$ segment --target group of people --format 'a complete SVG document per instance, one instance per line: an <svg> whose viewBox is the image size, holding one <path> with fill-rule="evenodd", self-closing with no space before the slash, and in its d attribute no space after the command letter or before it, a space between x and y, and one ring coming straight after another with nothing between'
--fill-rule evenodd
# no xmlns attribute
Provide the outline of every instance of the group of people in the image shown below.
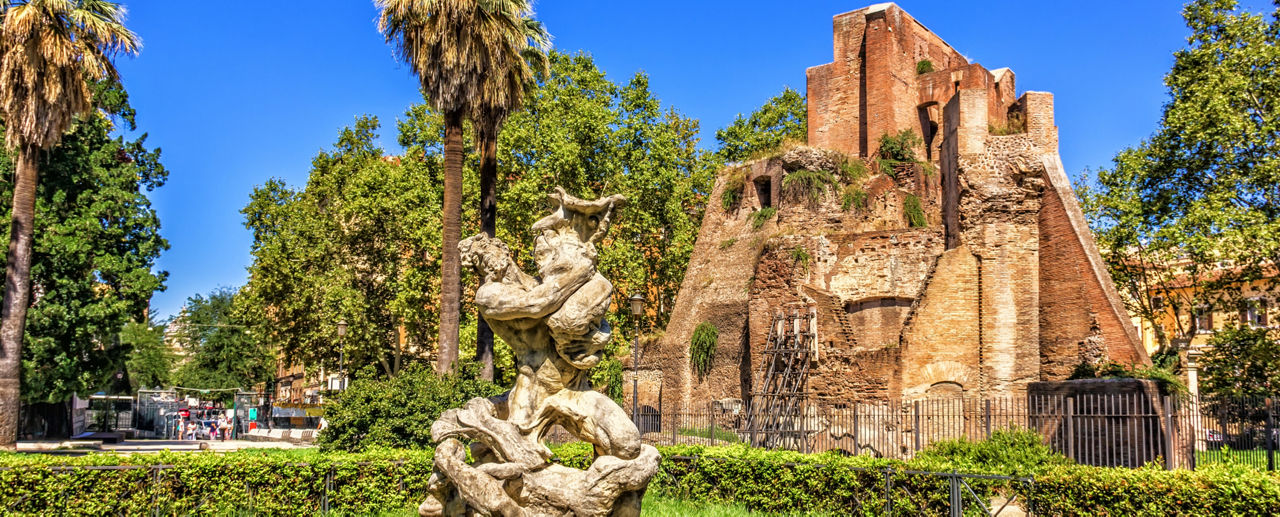
<svg viewBox="0 0 1280 517"><path fill-rule="evenodd" d="M206 427L207 437L211 440L220 440L224 441L231 438L233 425L230 417L224 415L215 419L202 422L194 420L187 420L184 426L182 423L182 439L187 440L194 440L201 439L202 435L202 427Z"/></svg>

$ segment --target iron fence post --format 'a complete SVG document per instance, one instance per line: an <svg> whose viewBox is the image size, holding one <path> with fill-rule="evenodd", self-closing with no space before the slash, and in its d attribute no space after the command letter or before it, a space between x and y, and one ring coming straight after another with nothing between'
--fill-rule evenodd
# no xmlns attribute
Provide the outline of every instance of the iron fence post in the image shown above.
<svg viewBox="0 0 1280 517"><path fill-rule="evenodd" d="M1274 423L1272 399L1267 397L1264 401L1266 408L1266 415L1265 438L1267 457L1267 471L1275 471L1275 446L1273 438L1274 428Z"/></svg>
<svg viewBox="0 0 1280 517"><path fill-rule="evenodd" d="M859 404L855 402L854 406L853 423L853 439L854 443L853 448L854 455L860 454L859 433L859 415L858 408Z"/></svg>
<svg viewBox="0 0 1280 517"><path fill-rule="evenodd" d="M921 448L920 410L920 401L917 400L912 403L913 414L914 451L918 452Z"/></svg>
<svg viewBox="0 0 1280 517"><path fill-rule="evenodd" d="M888 468L884 469L885 477L885 487L884 491L885 503L885 515L892 515L892 509L893 507L891 494L892 482L892 469Z"/></svg>
<svg viewBox="0 0 1280 517"><path fill-rule="evenodd" d="M984 418L985 438L990 440L992 428L991 418L992 420L991 407L991 399L987 397L984 401Z"/></svg>
<svg viewBox="0 0 1280 517"><path fill-rule="evenodd" d="M328 515L330 511L330 486L332 481L333 467L330 466L324 478L322 502L322 515Z"/></svg>
<svg viewBox="0 0 1280 517"><path fill-rule="evenodd" d="M1164 433L1165 443L1165 466L1166 470L1173 470L1174 466L1173 451L1173 433L1174 417L1172 411L1172 407L1171 398L1167 396L1163 398L1163 405L1166 417Z"/></svg>
<svg viewBox="0 0 1280 517"><path fill-rule="evenodd" d="M952 475L948 476L949 486L950 505L949 512L950 517L963 517L963 504L960 489L960 480L953 469Z"/></svg>
<svg viewBox="0 0 1280 517"><path fill-rule="evenodd" d="M1066 409L1065 420L1067 457L1075 461L1079 461L1075 454L1074 411L1074 397L1068 397L1066 400Z"/></svg>

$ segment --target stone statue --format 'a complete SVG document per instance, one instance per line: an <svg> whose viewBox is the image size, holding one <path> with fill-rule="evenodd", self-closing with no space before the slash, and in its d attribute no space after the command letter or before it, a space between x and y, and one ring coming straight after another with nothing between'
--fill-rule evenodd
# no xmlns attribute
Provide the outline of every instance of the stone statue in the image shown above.
<svg viewBox="0 0 1280 517"><path fill-rule="evenodd" d="M482 280L475 297L480 312L495 333L514 349L518 372L514 387L503 396L472 399L461 408L448 410L432 425L431 434L437 444L428 497L418 508L423 517L474 515L527 516L638 516L644 490L658 468L660 457L655 447L642 444L639 431L615 402L590 388L586 371L598 363L612 332L605 317L614 287L596 270L597 244L609 230L610 220L627 201L620 194L589 202L576 198L558 188L549 197L553 212L533 225L536 237L534 255L540 278L528 276L514 263L504 242L480 233L459 243L464 266L475 268ZM597 457L586 471L550 463L551 452L540 440L553 425L560 425L574 436L593 445ZM467 463L463 440L469 440L473 463Z"/></svg>

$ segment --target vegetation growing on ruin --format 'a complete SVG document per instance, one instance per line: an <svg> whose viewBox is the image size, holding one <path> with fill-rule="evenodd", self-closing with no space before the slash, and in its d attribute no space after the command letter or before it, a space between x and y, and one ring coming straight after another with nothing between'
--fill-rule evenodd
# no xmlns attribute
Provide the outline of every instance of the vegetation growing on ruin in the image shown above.
<svg viewBox="0 0 1280 517"><path fill-rule="evenodd" d="M809 264L811 259L811 256L806 248L802 246L798 246L790 251L790 256L793 264L801 268L807 272L809 268Z"/></svg>
<svg viewBox="0 0 1280 517"><path fill-rule="evenodd" d="M690 342L689 353L691 365L700 378L704 377L711 369L713 357L718 338L718 330L713 323L705 321L696 326Z"/></svg>
<svg viewBox="0 0 1280 517"><path fill-rule="evenodd" d="M867 192L857 185L846 185L841 194L841 207L843 211L848 211L851 209L862 209L866 208L868 195Z"/></svg>
<svg viewBox="0 0 1280 517"><path fill-rule="evenodd" d="M918 75L929 73L935 71L933 63L930 60L926 59L917 62L916 67L916 71Z"/></svg>
<svg viewBox="0 0 1280 517"><path fill-rule="evenodd" d="M1097 364L1082 363L1076 366L1069 379L1137 379L1154 381L1163 394L1181 397L1189 395L1189 389L1174 370L1175 365L1154 364L1149 366L1139 365L1128 365L1108 360Z"/></svg>
<svg viewBox="0 0 1280 517"><path fill-rule="evenodd" d="M860 180L868 176L869 172L867 165L862 159L855 157L848 157L846 156L840 165L841 178L844 183L851 183Z"/></svg>
<svg viewBox="0 0 1280 517"><path fill-rule="evenodd" d="M918 228L927 226L927 220L923 211L920 198L912 194L908 194L904 200L904 212L909 222L911 227Z"/></svg>
<svg viewBox="0 0 1280 517"><path fill-rule="evenodd" d="M747 171L747 167L733 167L728 169L721 197L721 205L724 211L729 212L736 206L741 199L742 193L745 183Z"/></svg>
<svg viewBox="0 0 1280 517"><path fill-rule="evenodd" d="M785 176L782 183L784 197L789 201L802 202L812 205L820 203L824 197L828 186L835 182L835 178L831 172L818 170L818 171L802 169L790 173Z"/></svg>
<svg viewBox="0 0 1280 517"><path fill-rule="evenodd" d="M901 164L915 164L920 162L915 153L915 148L923 145L923 139L911 129L905 129L895 134L885 133L879 138L878 163L881 172L892 177L894 173L894 166Z"/></svg>
<svg viewBox="0 0 1280 517"><path fill-rule="evenodd" d="M1011 111L1008 115L1006 121L1000 124L988 124L989 133L996 136L1003 136L1024 133L1026 132L1026 122L1023 115L1020 111Z"/></svg>
<svg viewBox="0 0 1280 517"><path fill-rule="evenodd" d="M753 213L751 217L752 226L753 230L759 230L767 222L776 215L776 207L766 207Z"/></svg>
<svg viewBox="0 0 1280 517"><path fill-rule="evenodd" d="M737 238L730 238L722 241L719 245L719 250L723 250L727 249L731 247L737 242Z"/></svg>

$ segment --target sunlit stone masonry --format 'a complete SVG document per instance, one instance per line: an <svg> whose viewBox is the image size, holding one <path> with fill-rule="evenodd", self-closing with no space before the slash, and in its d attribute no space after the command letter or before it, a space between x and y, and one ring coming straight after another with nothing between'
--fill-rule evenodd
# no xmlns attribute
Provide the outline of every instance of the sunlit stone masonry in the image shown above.
<svg viewBox="0 0 1280 517"><path fill-rule="evenodd" d="M1028 91L1016 96L1014 71L972 63L892 2L834 16L834 61L808 69L808 145L726 168L718 177L668 329L639 365L639 403L649 411L662 407L665 420L673 411L738 404L748 399L760 375L761 356L775 312L817 311L817 334L807 375L806 404L839 408L853 402L1024 394L1029 382L1065 379L1080 362L1149 362L1101 260L1060 160L1051 93ZM690 338L703 321L715 325L719 335L710 370L702 377L689 365ZM881 137L914 132L916 164L879 161ZM629 367L624 387L632 398Z"/></svg>

